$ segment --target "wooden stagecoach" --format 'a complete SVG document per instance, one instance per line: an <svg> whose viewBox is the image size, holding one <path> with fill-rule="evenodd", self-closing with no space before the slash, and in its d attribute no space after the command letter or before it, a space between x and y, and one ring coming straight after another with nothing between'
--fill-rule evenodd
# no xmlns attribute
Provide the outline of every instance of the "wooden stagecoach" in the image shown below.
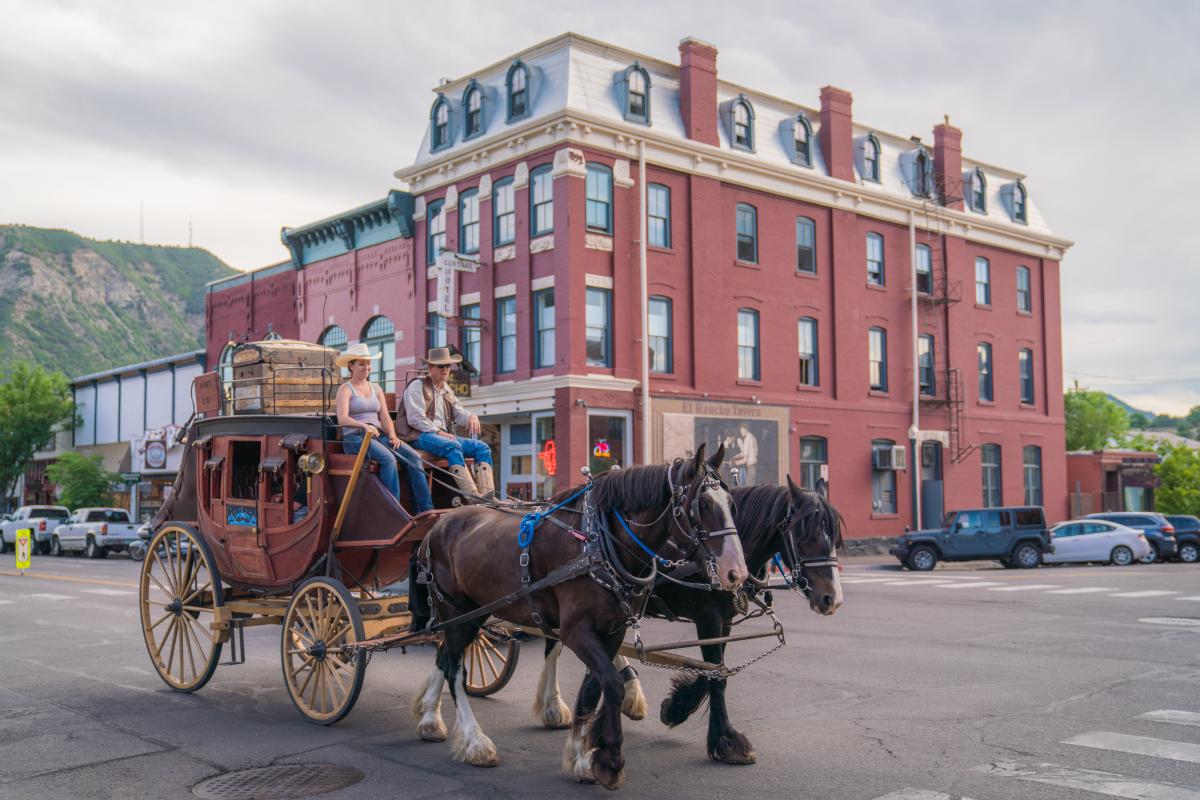
<svg viewBox="0 0 1200 800"><path fill-rule="evenodd" d="M233 385L222 388L216 373L199 377L195 386L197 415L181 434L186 450L173 492L158 514L140 578L141 621L148 652L158 674L174 690L192 693L205 685L219 665L244 663L244 629L250 626L281 625L280 654L287 693L304 718L321 725L336 722L352 710L362 686L370 650L435 641L436 634L408 633L411 617L408 595L387 590L407 577L411 551L454 500L452 493L429 473L436 510L412 516L407 494L398 502L376 477L365 444L356 456L344 453L331 407L339 380L332 350L299 342L279 341L245 345L235 352ZM480 696L496 692L512 677L519 645L511 634L484 629L467 655L467 691ZM226 644L231 650L229 661L219 661ZM430 459L428 470L444 466Z"/></svg>

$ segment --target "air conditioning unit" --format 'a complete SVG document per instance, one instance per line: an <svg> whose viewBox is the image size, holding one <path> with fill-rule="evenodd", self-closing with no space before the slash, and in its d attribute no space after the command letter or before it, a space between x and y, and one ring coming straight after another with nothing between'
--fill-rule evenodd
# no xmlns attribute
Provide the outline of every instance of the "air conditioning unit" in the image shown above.
<svg viewBox="0 0 1200 800"><path fill-rule="evenodd" d="M892 470L907 470L906 447L902 446L892 446L891 451Z"/></svg>
<svg viewBox="0 0 1200 800"><path fill-rule="evenodd" d="M907 466L906 451L904 446L878 446L873 449L873 467L878 470L905 470Z"/></svg>

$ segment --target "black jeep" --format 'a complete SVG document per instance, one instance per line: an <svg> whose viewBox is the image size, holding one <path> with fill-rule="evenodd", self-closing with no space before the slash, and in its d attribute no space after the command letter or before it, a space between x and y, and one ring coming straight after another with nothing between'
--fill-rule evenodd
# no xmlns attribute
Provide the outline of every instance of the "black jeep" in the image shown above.
<svg viewBox="0 0 1200 800"><path fill-rule="evenodd" d="M1053 546L1046 524L1042 507L1007 507L952 511L947 514L942 528L904 533L888 551L911 569L921 571L933 570L939 560L958 561L994 559L1011 568L1033 568L1041 564L1043 553L1053 553Z"/></svg>

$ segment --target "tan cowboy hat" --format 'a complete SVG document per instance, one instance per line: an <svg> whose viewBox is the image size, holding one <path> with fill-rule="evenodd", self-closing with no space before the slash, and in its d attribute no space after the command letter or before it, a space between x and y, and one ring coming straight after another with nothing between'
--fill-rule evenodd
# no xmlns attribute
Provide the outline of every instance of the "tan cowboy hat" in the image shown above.
<svg viewBox="0 0 1200 800"><path fill-rule="evenodd" d="M335 364L339 367L346 367L351 361L360 360L372 361L381 357L381 353L371 354L365 343L356 343L349 346L345 351L335 358Z"/></svg>
<svg viewBox="0 0 1200 800"><path fill-rule="evenodd" d="M429 348L427 356L421 359L428 365L433 366L450 365L459 363L463 360L461 355L451 354L449 347Z"/></svg>

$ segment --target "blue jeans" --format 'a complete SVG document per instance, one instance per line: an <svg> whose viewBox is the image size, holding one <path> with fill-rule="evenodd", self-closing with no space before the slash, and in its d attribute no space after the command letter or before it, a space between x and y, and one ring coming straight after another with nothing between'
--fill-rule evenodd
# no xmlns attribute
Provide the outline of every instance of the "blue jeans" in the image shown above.
<svg viewBox="0 0 1200 800"><path fill-rule="evenodd" d="M472 458L478 463L493 463L490 449L483 441L458 437L451 438L434 433L422 432L413 443L415 447L447 460L450 466L465 466L464 457Z"/></svg>
<svg viewBox="0 0 1200 800"><path fill-rule="evenodd" d="M433 505L421 458L413 448L402 442L398 448L394 449L387 444L386 439L377 437L372 439L368 452L368 457L379 465L379 477L384 486L400 501L400 489L397 462L403 463L416 508L416 513L431 510ZM343 435L343 451L350 455L358 455L364 435L356 430Z"/></svg>

